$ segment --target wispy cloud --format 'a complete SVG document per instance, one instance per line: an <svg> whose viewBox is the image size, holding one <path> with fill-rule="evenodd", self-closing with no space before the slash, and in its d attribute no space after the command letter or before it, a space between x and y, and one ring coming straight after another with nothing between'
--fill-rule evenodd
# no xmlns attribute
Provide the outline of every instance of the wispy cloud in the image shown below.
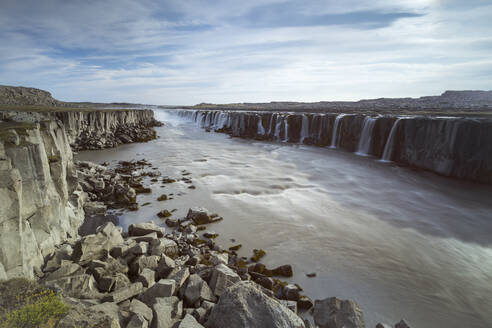
<svg viewBox="0 0 492 328"><path fill-rule="evenodd" d="M143 1L117 0L95 1L30 0L22 1L4 0L0 12L0 83L33 86L49 90L62 100L121 101L164 104L187 104L205 101L214 102L287 100L309 101L339 99L353 99L386 96L414 96L439 93L445 89L488 89L492 84L492 39L490 35L492 7L487 1L389 0L349 0L341 2L333 0L293 1L258 0L244 1L218 0L204 2L197 0Z"/></svg>

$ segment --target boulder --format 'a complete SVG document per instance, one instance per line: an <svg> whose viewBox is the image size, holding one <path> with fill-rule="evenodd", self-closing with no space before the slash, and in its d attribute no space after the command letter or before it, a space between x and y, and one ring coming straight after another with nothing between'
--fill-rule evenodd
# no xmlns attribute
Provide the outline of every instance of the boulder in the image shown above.
<svg viewBox="0 0 492 328"><path fill-rule="evenodd" d="M315 324L321 328L365 328L365 325L363 317L363 313L358 304L350 300L342 300L335 297L331 297L323 300L316 300L314 306L313 319L314 317Z"/></svg>
<svg viewBox="0 0 492 328"><path fill-rule="evenodd" d="M176 283L176 289L180 289L184 284L190 275L189 268L187 267L176 267L176 268L172 270L168 277L168 279L173 279Z"/></svg>
<svg viewBox="0 0 492 328"><path fill-rule="evenodd" d="M178 255L179 251L178 246L176 242L170 239L166 238L161 238L156 241L152 241L150 245L151 249L150 251L151 255L159 255L159 256L163 254L172 258Z"/></svg>
<svg viewBox="0 0 492 328"><path fill-rule="evenodd" d="M197 322L197 321L192 315L188 314L186 314L182 321L180 323L178 327L179 328L203 328L203 326Z"/></svg>
<svg viewBox="0 0 492 328"><path fill-rule="evenodd" d="M144 242L149 243L149 244L154 243L158 240L158 236L156 232L154 232L141 236L132 236L127 239L128 240L133 240L138 243L140 242Z"/></svg>
<svg viewBox="0 0 492 328"><path fill-rule="evenodd" d="M159 278L167 278L168 276L176 267L175 261L165 255L163 255L160 260L158 264L158 266L156 270L158 279Z"/></svg>
<svg viewBox="0 0 492 328"><path fill-rule="evenodd" d="M149 327L149 323L148 322L142 315L138 314L134 314L130 319L127 325L126 324L126 328L147 328Z"/></svg>
<svg viewBox="0 0 492 328"><path fill-rule="evenodd" d="M144 268L138 277L137 277L136 281L142 282L143 286L146 287L152 287L155 283L155 271L147 268Z"/></svg>
<svg viewBox="0 0 492 328"><path fill-rule="evenodd" d="M124 326L124 319L121 313L119 306L115 303L110 302L107 302L103 303L91 306L90 309L95 312L96 312L100 311L113 318L119 322L121 326Z"/></svg>
<svg viewBox="0 0 492 328"><path fill-rule="evenodd" d="M154 232L156 233L158 238L162 238L163 237L165 232L165 228L156 225L154 221L153 221L148 222L131 224L128 229L128 235L131 236L143 236Z"/></svg>
<svg viewBox="0 0 492 328"><path fill-rule="evenodd" d="M143 318L149 322L152 322L153 316L153 314L152 309L142 302L135 298L133 298L129 306L129 312L136 315L140 315L144 317Z"/></svg>
<svg viewBox="0 0 492 328"><path fill-rule="evenodd" d="M158 269L161 259L160 257L155 255L156 256L140 256L133 260L133 261L130 265L130 271L132 275L137 276L141 274L143 270L147 268L147 269L156 270Z"/></svg>
<svg viewBox="0 0 492 328"><path fill-rule="evenodd" d="M190 208L189 210L186 218L193 221L196 225L206 224L211 222L211 220L207 209L199 207L194 207L196 208Z"/></svg>
<svg viewBox="0 0 492 328"><path fill-rule="evenodd" d="M221 296L217 305L213 308L207 321L204 327L213 328L245 327L266 328L305 328L303 320L290 310L281 304L276 300L267 296L256 283L248 281L243 281L237 283L231 287L227 288Z"/></svg>
<svg viewBox="0 0 492 328"><path fill-rule="evenodd" d="M272 270L272 274L275 276L290 277L294 276L293 275L293 271L291 265L282 265Z"/></svg>
<svg viewBox="0 0 492 328"><path fill-rule="evenodd" d="M121 327L118 320L100 311L95 311L85 307L81 306L77 306L70 309L66 316L61 319L58 323L56 327L59 328L95 328L93 327L102 328L119 328Z"/></svg>
<svg viewBox="0 0 492 328"><path fill-rule="evenodd" d="M158 298L152 307L153 311L153 318L154 316L152 327L155 328L168 328L173 326L179 319L180 315L180 311L179 307L180 302L178 298L174 296L170 297Z"/></svg>
<svg viewBox="0 0 492 328"><path fill-rule="evenodd" d="M144 290L143 284L140 282L136 282L126 287L118 289L107 295L103 298L103 302L113 302L118 303L133 297L137 295L142 293Z"/></svg>
<svg viewBox="0 0 492 328"><path fill-rule="evenodd" d="M410 328L410 327L405 320L402 319L401 321L395 324L395 328Z"/></svg>
<svg viewBox="0 0 492 328"><path fill-rule="evenodd" d="M300 293L299 289L296 285L292 284L289 284L284 287L283 288L283 296L284 296L286 300L293 301L298 301L300 297Z"/></svg>
<svg viewBox="0 0 492 328"><path fill-rule="evenodd" d="M212 291L208 285L200 276L196 274L189 275L188 281L184 295L184 298L188 304L192 305L196 302L206 300L214 302L217 301Z"/></svg>
<svg viewBox="0 0 492 328"><path fill-rule="evenodd" d="M212 271L210 282L210 286L216 296L221 296L225 292L226 288L242 280L232 269L223 264L218 264Z"/></svg>
<svg viewBox="0 0 492 328"><path fill-rule="evenodd" d="M139 296L139 299L144 303L150 306L150 305L154 304L157 298L162 298L169 297L173 296L176 290L176 281L169 279L161 279L152 286L151 288L147 289L144 293Z"/></svg>
<svg viewBox="0 0 492 328"><path fill-rule="evenodd" d="M98 215L103 215L106 213L107 207L101 202L86 202L83 207L84 211L87 216Z"/></svg>
<svg viewBox="0 0 492 328"><path fill-rule="evenodd" d="M104 225L99 227L96 234L92 235L88 235L84 237L75 244L75 246L72 258L77 262L85 263L91 260L95 260L103 258L108 254L110 250L116 246L124 243L120 228L115 227L112 222L109 222Z"/></svg>
<svg viewBox="0 0 492 328"><path fill-rule="evenodd" d="M297 302L288 300L279 300L280 303L289 309L293 312L297 314L298 313Z"/></svg>

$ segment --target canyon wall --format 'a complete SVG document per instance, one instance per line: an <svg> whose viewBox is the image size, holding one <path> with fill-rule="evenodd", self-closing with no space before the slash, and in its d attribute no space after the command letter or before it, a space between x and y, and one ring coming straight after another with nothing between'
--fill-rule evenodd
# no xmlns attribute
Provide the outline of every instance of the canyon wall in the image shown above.
<svg viewBox="0 0 492 328"><path fill-rule="evenodd" d="M469 118L447 117L413 116L402 117L383 115L368 116L353 114L286 113L200 110L181 110L176 112L179 116L195 121L202 127L229 134L235 137L280 141L338 148L363 155L378 157L385 161L390 161L431 171L446 176L470 180L483 183L492 183L492 118Z"/></svg>
<svg viewBox="0 0 492 328"><path fill-rule="evenodd" d="M110 147L123 143L145 140L155 137L155 131L150 127L156 124L152 111L126 111L86 112L52 112L44 113L30 112L0 111L0 205L0 279L22 276L31 278L36 274L46 257L52 253L55 245L78 235L78 229L85 218L83 207L87 196L80 187L74 163L71 145L78 149L94 149Z"/></svg>

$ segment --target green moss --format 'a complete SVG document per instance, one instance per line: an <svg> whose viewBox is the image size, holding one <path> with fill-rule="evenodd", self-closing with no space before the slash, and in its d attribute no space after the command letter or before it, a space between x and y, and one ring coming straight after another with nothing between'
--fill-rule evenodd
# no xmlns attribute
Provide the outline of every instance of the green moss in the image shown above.
<svg viewBox="0 0 492 328"><path fill-rule="evenodd" d="M229 250L232 251L238 251L242 246L242 244L237 244L239 245L236 245L229 247Z"/></svg>
<svg viewBox="0 0 492 328"><path fill-rule="evenodd" d="M60 161L61 159L59 155L51 155L53 156L49 156L48 159L50 164L53 163L61 162Z"/></svg>
<svg viewBox="0 0 492 328"><path fill-rule="evenodd" d="M165 194L162 195L157 198L158 201L166 201L168 198L169 197Z"/></svg>

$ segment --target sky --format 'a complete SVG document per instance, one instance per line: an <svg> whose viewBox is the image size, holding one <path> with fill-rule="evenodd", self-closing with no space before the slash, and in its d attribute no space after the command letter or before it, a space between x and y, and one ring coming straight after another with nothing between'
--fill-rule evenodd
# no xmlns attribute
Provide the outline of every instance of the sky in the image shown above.
<svg viewBox="0 0 492 328"><path fill-rule="evenodd" d="M203 102L216 103L286 101L353 100L383 97L414 97L439 94L446 90L492 89L492 0L300 0L173 0L165 1L143 0L0 0L0 84L36 87L50 91L55 98L66 101L125 102L168 105L189 105Z"/></svg>

